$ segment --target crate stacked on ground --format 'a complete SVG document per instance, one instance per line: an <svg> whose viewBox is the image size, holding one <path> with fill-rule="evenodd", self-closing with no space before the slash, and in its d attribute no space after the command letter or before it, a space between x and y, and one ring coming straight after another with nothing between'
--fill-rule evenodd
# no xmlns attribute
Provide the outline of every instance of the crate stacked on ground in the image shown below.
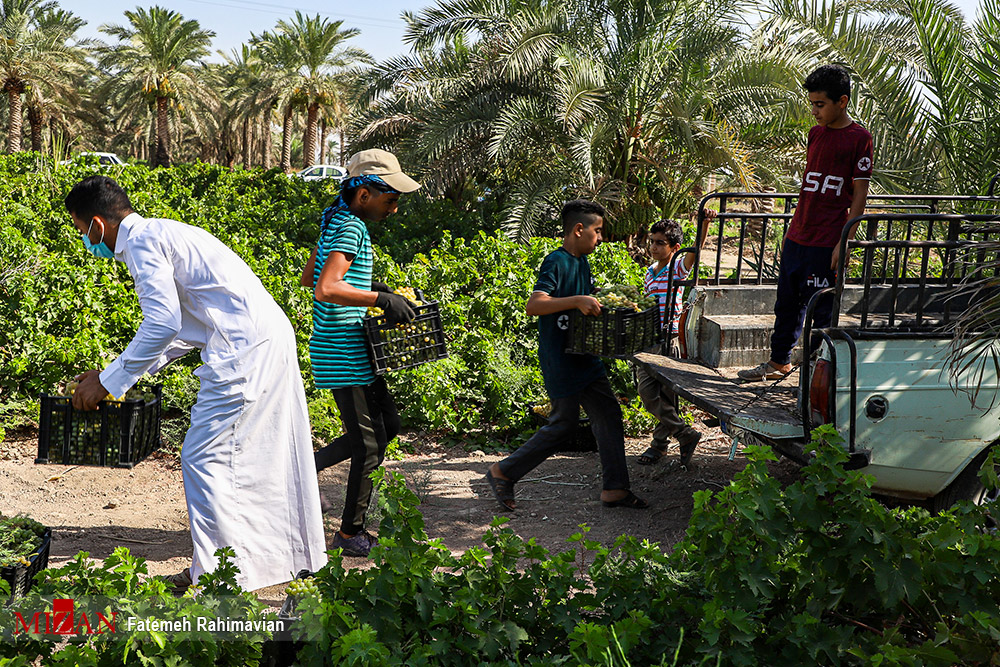
<svg viewBox="0 0 1000 667"><path fill-rule="evenodd" d="M364 320L369 351L376 374L381 375L390 371L413 367L446 357L447 353L438 302L424 302L422 294L410 288L401 288L395 291L418 304L415 310L416 315L410 323L395 325L389 324L379 308L369 308L369 314Z"/></svg>
<svg viewBox="0 0 1000 667"><path fill-rule="evenodd" d="M0 515L0 579L7 582L10 588L10 600L23 597L32 586L36 574L48 566L52 530L25 516L7 517Z"/></svg>
<svg viewBox="0 0 1000 667"><path fill-rule="evenodd" d="M40 396L39 442L37 463L108 466L130 468L154 451L160 445L161 401L162 385L155 385L145 390L132 390L121 400L102 400L96 411L81 411L73 408L70 396L44 395Z"/></svg>
<svg viewBox="0 0 1000 667"><path fill-rule="evenodd" d="M600 315L584 315L578 310L570 311L567 353L590 354L613 358L624 358L647 349L663 339L659 308L654 297L642 296L640 287L628 285L613 285L601 289L594 297L603 305Z"/></svg>

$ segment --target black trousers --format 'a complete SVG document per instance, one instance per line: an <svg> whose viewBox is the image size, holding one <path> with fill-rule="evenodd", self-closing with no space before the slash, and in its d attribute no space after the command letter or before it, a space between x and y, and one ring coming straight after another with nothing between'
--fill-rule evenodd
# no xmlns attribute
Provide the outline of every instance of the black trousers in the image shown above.
<svg viewBox="0 0 1000 667"><path fill-rule="evenodd" d="M548 424L539 429L532 437L513 453L498 463L501 472L513 481L519 480L550 456L558 452L560 447L573 433L579 424L579 410L581 405L591 420L591 427L597 443L603 474L603 490L626 490L630 488L624 448L624 431L620 406L607 377L602 376L571 396L551 399L551 410Z"/></svg>
<svg viewBox="0 0 1000 667"><path fill-rule="evenodd" d="M787 239L784 243L780 263L776 302L774 307L775 323L771 339L771 360L777 364L790 363L791 351L802 332L808 301L817 290L835 286L835 273L830 267L833 248L803 246ZM812 327L817 328L827 328L831 321L833 300L831 296L821 299L814 311Z"/></svg>
<svg viewBox="0 0 1000 667"><path fill-rule="evenodd" d="M398 410L388 390L384 378L380 376L370 385L345 387L331 390L339 410L345 433L314 454L317 472L347 459L351 460L341 527L341 531L349 536L363 531L372 493L370 474L383 462L387 443L397 436L400 426Z"/></svg>

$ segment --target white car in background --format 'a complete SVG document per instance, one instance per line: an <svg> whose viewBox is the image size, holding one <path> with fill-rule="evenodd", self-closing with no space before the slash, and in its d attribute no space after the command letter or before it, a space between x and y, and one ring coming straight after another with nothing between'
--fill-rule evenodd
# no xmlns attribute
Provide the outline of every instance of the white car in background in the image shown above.
<svg viewBox="0 0 1000 667"><path fill-rule="evenodd" d="M70 159L61 161L60 164L69 164L79 157L90 156L96 156L100 165L122 165L126 163L118 156L114 153L106 152L81 152L71 157Z"/></svg>
<svg viewBox="0 0 1000 667"><path fill-rule="evenodd" d="M347 174L346 169L335 165L314 165L294 173L305 181L312 181L333 178L339 180L346 178Z"/></svg>

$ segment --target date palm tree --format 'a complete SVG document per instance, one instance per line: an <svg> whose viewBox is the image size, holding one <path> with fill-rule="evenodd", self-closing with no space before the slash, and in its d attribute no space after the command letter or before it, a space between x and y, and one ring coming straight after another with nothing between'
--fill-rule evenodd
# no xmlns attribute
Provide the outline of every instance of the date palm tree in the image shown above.
<svg viewBox="0 0 1000 667"><path fill-rule="evenodd" d="M23 114L23 95L30 90L58 87L65 74L75 66L79 59L74 47L68 41L80 24L79 20L68 12L56 11L56 3L39 0L1 0L0 5L0 85L7 95L8 107L8 124L7 151L13 153L21 150Z"/></svg>
<svg viewBox="0 0 1000 667"><path fill-rule="evenodd" d="M744 49L735 0L705 3L692 0L444 0L410 17L406 40L414 46L412 55L383 64L369 95L376 105L361 133L362 143L385 141L395 134L427 169L423 181L456 188L468 177L486 175L491 189L504 188L509 199L504 226L513 237L523 239L568 196L585 196L601 200L614 211L615 234L627 236L660 215L669 215L691 200L691 191L703 174L725 167L745 187L753 187L787 160L790 142L762 132L761 112L795 114L788 106L795 95L780 75L786 71L776 53L763 53L760 63L739 56Z"/></svg>
<svg viewBox="0 0 1000 667"><path fill-rule="evenodd" d="M297 72L292 91L292 101L294 105L304 108L307 114L304 142L304 161L307 167L316 159L317 133L321 107L336 105L342 94L342 90L338 77L346 74L351 67L373 63L371 56L362 49L348 46L344 43L361 33L356 29L342 29L343 21L331 21L318 15L310 17L297 11L293 20L280 20L272 33L267 33L264 39L279 41L274 46L264 45L264 52L274 50L283 54L290 44L294 47L294 61Z"/></svg>
<svg viewBox="0 0 1000 667"><path fill-rule="evenodd" d="M79 91L83 74L91 69L86 60L86 49L80 44L71 44L74 35L86 22L65 10L51 9L40 12L36 19L36 29L48 35L55 42L67 45L62 58L61 67L50 75L38 78L26 88L24 102L30 127L31 149L37 152L43 151L43 131L51 118L58 118L66 125L66 119L73 116L80 101Z"/></svg>
<svg viewBox="0 0 1000 667"><path fill-rule="evenodd" d="M286 172L291 171L291 158L292 136L294 128L294 114L297 107L302 101L298 91L298 77L302 63L296 42L286 34L270 31L266 31L260 35L251 35L251 44L257 53L261 68L255 84L247 93L244 104L277 114L282 126L282 142L279 161L280 168Z"/></svg>
<svg viewBox="0 0 1000 667"><path fill-rule="evenodd" d="M99 30L118 39L118 44L98 48L99 62L110 74L105 90L124 107L126 103L151 105L155 107L156 129L156 149L152 166L171 166L171 137L169 121L171 115L184 111L196 119L196 106L214 98L213 91L203 83L200 71L203 59L209 54L214 32L202 29L196 20L187 20L177 12L157 6L125 11L129 25L104 25Z"/></svg>

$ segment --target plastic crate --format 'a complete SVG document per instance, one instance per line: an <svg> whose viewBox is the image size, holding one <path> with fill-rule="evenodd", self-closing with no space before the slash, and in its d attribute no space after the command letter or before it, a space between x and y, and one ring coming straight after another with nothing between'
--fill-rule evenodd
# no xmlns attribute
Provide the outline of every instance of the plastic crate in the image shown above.
<svg viewBox="0 0 1000 667"><path fill-rule="evenodd" d="M303 645L303 641L295 639L294 626L299 622L300 618L295 612L296 603L295 598L289 595L286 598L277 615L278 620L283 621L283 630L273 633L272 639L265 642L262 651L261 667L288 667L295 664L296 655ZM296 575L296 579L312 577L314 573L304 568Z"/></svg>
<svg viewBox="0 0 1000 667"><path fill-rule="evenodd" d="M155 396L152 400L102 401L96 411L81 411L73 409L70 397L44 395L40 397L39 440L37 463L118 467L130 468L147 456L160 445L161 407L162 385L154 385L147 390Z"/></svg>
<svg viewBox="0 0 1000 667"><path fill-rule="evenodd" d="M444 334L438 302L429 302L417 307L415 317L410 323L399 325L390 325L384 315L364 318L364 323L369 351L375 373L381 375L387 372L416 366L447 357Z"/></svg>
<svg viewBox="0 0 1000 667"><path fill-rule="evenodd" d="M578 309L570 312L567 353L592 354L600 356L621 359L645 350L662 340L659 307L655 306L646 310L637 312L633 310L621 308L612 309L602 308L600 315L594 316L583 315Z"/></svg>
<svg viewBox="0 0 1000 667"><path fill-rule="evenodd" d="M563 443L561 443L558 451L563 452L593 452L598 451L597 443L590 424L590 419L585 417L581 417L575 430L572 436ZM546 425L549 422L549 418L530 410L529 415L532 422L539 427Z"/></svg>
<svg viewBox="0 0 1000 667"><path fill-rule="evenodd" d="M46 528L42 536L42 542L37 551L30 555L25 554L30 562L27 566L19 564L0 568L0 579L7 581L10 586L11 592L10 600L22 597L28 592L33 584L35 575L48 566L51 542L51 529Z"/></svg>

